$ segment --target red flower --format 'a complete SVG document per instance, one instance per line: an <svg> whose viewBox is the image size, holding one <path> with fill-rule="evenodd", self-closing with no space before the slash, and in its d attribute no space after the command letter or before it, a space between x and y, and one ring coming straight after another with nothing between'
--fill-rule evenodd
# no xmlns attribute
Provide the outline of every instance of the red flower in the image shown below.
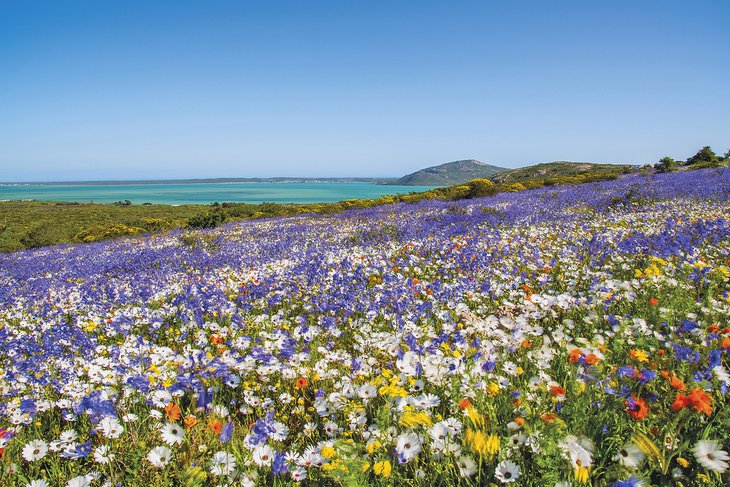
<svg viewBox="0 0 730 487"><path fill-rule="evenodd" d="M651 297L649 300L649 305L654 306L658 305L659 304L659 300L655 297Z"/></svg>
<svg viewBox="0 0 730 487"><path fill-rule="evenodd" d="M644 419L648 414L648 406L646 402L643 398L634 398L632 395L631 398L625 402L628 414L632 417L638 420Z"/></svg>

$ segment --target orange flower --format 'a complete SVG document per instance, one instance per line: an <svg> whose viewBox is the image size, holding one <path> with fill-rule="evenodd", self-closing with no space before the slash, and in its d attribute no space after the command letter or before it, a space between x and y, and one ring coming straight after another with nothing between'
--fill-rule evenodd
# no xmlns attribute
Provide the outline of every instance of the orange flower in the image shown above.
<svg viewBox="0 0 730 487"><path fill-rule="evenodd" d="M528 285L523 285L522 287L525 294L527 300L531 300L531 298L533 293L531 287Z"/></svg>
<svg viewBox="0 0 730 487"><path fill-rule="evenodd" d="M532 345L531 344L529 340L524 340L521 344L522 347L526 349L530 349Z"/></svg>
<svg viewBox="0 0 730 487"><path fill-rule="evenodd" d="M678 393L675 398L671 406L671 410L676 413L688 406L689 402L688 397L683 394Z"/></svg>
<svg viewBox="0 0 730 487"><path fill-rule="evenodd" d="M648 414L648 406L646 402L643 398L634 398L632 395L631 400L626 400L625 404L628 414L635 419L640 420L644 419Z"/></svg>
<svg viewBox="0 0 730 487"><path fill-rule="evenodd" d="M184 422L186 429L191 429L196 426L199 422L199 420L193 415L189 415L185 417Z"/></svg>
<svg viewBox="0 0 730 487"><path fill-rule="evenodd" d="M566 392L566 390L560 386L558 385L552 385L549 390L549 394L555 396L565 396Z"/></svg>
<svg viewBox="0 0 730 487"><path fill-rule="evenodd" d="M557 418L557 415L553 413L545 413L540 416L543 421L547 423L548 422L553 420Z"/></svg>
<svg viewBox="0 0 730 487"><path fill-rule="evenodd" d="M463 398L458 404L458 405L460 409L465 410L471 406L472 404L469 398Z"/></svg>
<svg viewBox="0 0 730 487"><path fill-rule="evenodd" d="M677 412L689 406L699 413L703 413L710 417L712 410L712 397L698 386L687 396L683 394L677 394L672 404L671 408L673 412Z"/></svg>
<svg viewBox="0 0 730 487"><path fill-rule="evenodd" d="M724 337L721 344L722 348L729 349L730 349L730 337Z"/></svg>
<svg viewBox="0 0 730 487"><path fill-rule="evenodd" d="M573 349L570 353L569 360L571 364L574 364L578 362L583 354L582 350L575 348L577 349Z"/></svg>
<svg viewBox="0 0 730 487"><path fill-rule="evenodd" d="M524 418L520 417L516 417L514 420L514 422L521 426L524 426L525 421Z"/></svg>
<svg viewBox="0 0 730 487"><path fill-rule="evenodd" d="M221 431L222 431L223 425L221 421L219 419L215 418L211 418L208 420L208 424L210 428L216 435L220 435Z"/></svg>
<svg viewBox="0 0 730 487"><path fill-rule="evenodd" d="M177 421L181 416L181 410L179 406L175 403L171 402L164 408L166 417L171 421Z"/></svg>
<svg viewBox="0 0 730 487"><path fill-rule="evenodd" d="M585 359L585 363L588 365L593 365L597 364L600 360L599 357L592 353L590 353L586 355Z"/></svg>
<svg viewBox="0 0 730 487"><path fill-rule="evenodd" d="M690 405L695 411L706 414L709 417L712 413L712 405L711 407L712 397L701 388L697 387L698 388L693 389L688 398Z"/></svg>
<svg viewBox="0 0 730 487"><path fill-rule="evenodd" d="M309 384L309 380L305 377L301 377L296 381L295 386L298 389L305 389Z"/></svg>
<svg viewBox="0 0 730 487"><path fill-rule="evenodd" d="M659 304L659 300L655 297L651 297L649 300L649 305L651 306L655 306Z"/></svg>
<svg viewBox="0 0 730 487"><path fill-rule="evenodd" d="M219 335L214 335L212 336L211 336L210 340L213 345L217 345L223 342L223 337L222 337Z"/></svg>
<svg viewBox="0 0 730 487"><path fill-rule="evenodd" d="M676 376L673 373L670 379L670 386L674 388L675 390L682 391L686 390L686 386L683 381Z"/></svg>

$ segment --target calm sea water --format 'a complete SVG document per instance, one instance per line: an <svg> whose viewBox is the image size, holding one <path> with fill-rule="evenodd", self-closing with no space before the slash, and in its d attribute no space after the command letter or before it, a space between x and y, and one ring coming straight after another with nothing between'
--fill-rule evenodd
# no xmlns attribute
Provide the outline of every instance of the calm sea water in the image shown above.
<svg viewBox="0 0 730 487"><path fill-rule="evenodd" d="M207 204L215 202L237 202L258 203L263 202L296 203L329 202L351 199L376 198L383 195L423 191L434 188L430 186L395 186L356 182L319 182L271 183L191 183L169 184L70 185L47 185L37 184L0 186L0 200L20 200L24 199L106 203L129 200L134 204L149 203L172 204Z"/></svg>

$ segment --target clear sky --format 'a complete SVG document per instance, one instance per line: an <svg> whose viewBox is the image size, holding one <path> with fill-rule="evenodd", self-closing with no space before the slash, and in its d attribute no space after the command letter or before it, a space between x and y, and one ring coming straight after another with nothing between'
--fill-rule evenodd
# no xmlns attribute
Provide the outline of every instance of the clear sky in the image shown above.
<svg viewBox="0 0 730 487"><path fill-rule="evenodd" d="M730 1L613 0L609 1L315 1L64 1L0 0L0 181L269 176L400 176L427 166L469 157L508 168L556 160L652 164L665 155L686 159L705 144L722 153L730 147Z"/></svg>

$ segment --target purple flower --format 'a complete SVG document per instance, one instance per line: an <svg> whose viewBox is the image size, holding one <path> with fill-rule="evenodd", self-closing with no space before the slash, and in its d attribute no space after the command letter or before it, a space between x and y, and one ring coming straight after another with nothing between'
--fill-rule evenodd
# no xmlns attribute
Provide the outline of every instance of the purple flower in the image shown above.
<svg viewBox="0 0 730 487"><path fill-rule="evenodd" d="M234 427L233 422L229 421L222 429L221 433L219 437L220 442L224 444L228 442L231 439Z"/></svg>

